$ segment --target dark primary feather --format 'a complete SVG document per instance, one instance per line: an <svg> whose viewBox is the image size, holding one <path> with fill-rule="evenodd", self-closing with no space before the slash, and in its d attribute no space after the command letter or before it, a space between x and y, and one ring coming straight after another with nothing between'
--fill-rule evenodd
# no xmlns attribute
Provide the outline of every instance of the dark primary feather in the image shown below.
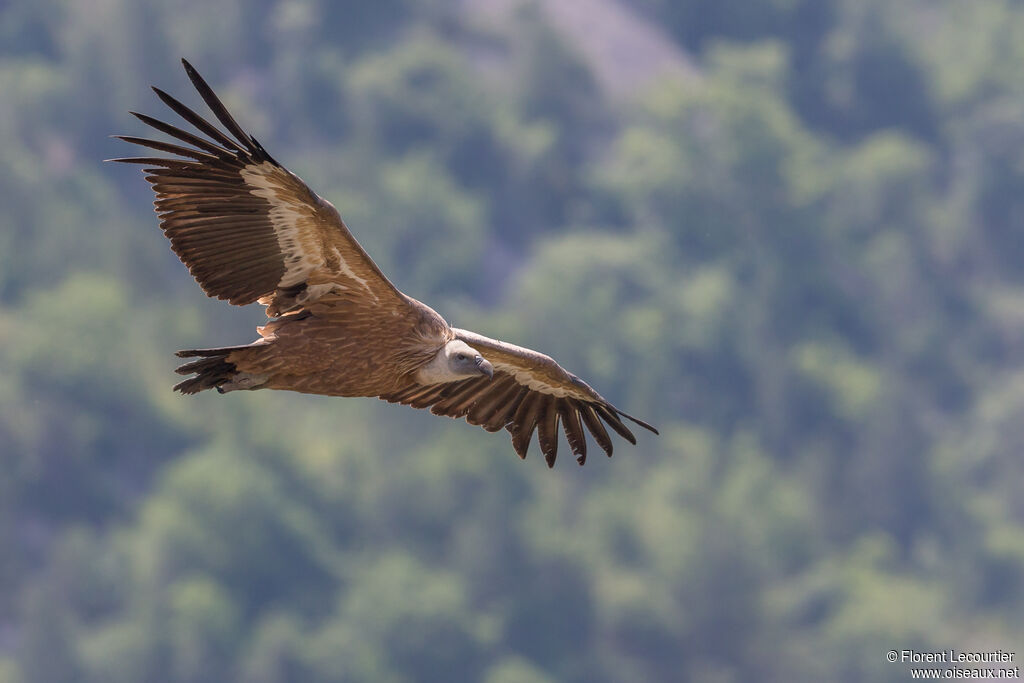
<svg viewBox="0 0 1024 683"><path fill-rule="evenodd" d="M635 437L632 433L619 418L615 411L604 405L597 404L593 407L598 413L615 431L632 444L635 445L636 441Z"/></svg>
<svg viewBox="0 0 1024 683"><path fill-rule="evenodd" d="M521 459L525 459L531 438L536 425L539 406L539 396L532 394L528 394L519 405L512 419L506 426L511 435L513 447Z"/></svg>
<svg viewBox="0 0 1024 683"><path fill-rule="evenodd" d="M204 162L209 162L216 161L219 157L203 152L169 143L132 136L122 135L116 135L115 137L124 141L160 151L187 157Z"/></svg>
<svg viewBox="0 0 1024 683"><path fill-rule="evenodd" d="M558 410L553 397L544 395L540 400L541 404L538 411L538 441L546 462L549 468L554 466L558 444L558 434L557 430L559 417Z"/></svg>
<svg viewBox="0 0 1024 683"><path fill-rule="evenodd" d="M578 410L566 400L560 400L558 407L559 414L570 448L577 457L577 462L581 465L585 464L586 456L586 441Z"/></svg>
<svg viewBox="0 0 1024 683"><path fill-rule="evenodd" d="M234 119L208 84L187 60L181 59L182 63L189 78L207 105L218 119L238 141L244 145L249 152L255 156L259 156L260 149L253 138L244 131Z"/></svg>
<svg viewBox="0 0 1024 683"><path fill-rule="evenodd" d="M168 123L141 113L132 111L130 113L144 123L162 132L189 144L218 156L227 154L231 154L228 150L209 142L200 137L182 130Z"/></svg>
<svg viewBox="0 0 1024 683"><path fill-rule="evenodd" d="M653 433L658 435L659 431L653 426L646 422L619 410L613 406L608 406L614 413L621 417L624 417L636 424Z"/></svg>
<svg viewBox="0 0 1024 683"><path fill-rule="evenodd" d="M613 456L613 444L607 432L592 406L587 405L580 409L580 416L600 447L607 453L608 457Z"/></svg>
<svg viewBox="0 0 1024 683"><path fill-rule="evenodd" d="M174 168L183 170L193 166L195 162L177 159L168 159L156 157L123 157L107 159L106 161L122 163L135 164L146 166L157 166L165 168ZM144 172L152 172L160 169L143 168Z"/></svg>
<svg viewBox="0 0 1024 683"><path fill-rule="evenodd" d="M167 93L154 86L153 90L162 101L176 113L198 130L220 143L226 148L234 152L245 152L245 150L202 117Z"/></svg>

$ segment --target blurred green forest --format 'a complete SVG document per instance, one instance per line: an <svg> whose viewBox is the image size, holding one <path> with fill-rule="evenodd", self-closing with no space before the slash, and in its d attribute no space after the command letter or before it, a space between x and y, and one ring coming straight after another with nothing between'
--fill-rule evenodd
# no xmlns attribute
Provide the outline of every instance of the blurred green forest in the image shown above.
<svg viewBox="0 0 1024 683"><path fill-rule="evenodd" d="M661 681L906 681L908 667L884 661L888 649L1018 650L1024 635L1024 5L1004 0L597 0L516 4L513 0L269 0L165 3L154 0L13 0L0 13L0 683L479 681L494 683ZM139 171L100 162L135 152L107 135L144 131L129 109L170 118L147 87L153 83L198 106L178 59L189 58L267 149L337 206L357 237L401 289L435 307L454 324L544 351L663 433L578 468L566 452L550 472L536 449L520 463L505 436L382 402L271 393L174 395L174 349L247 343L263 313L206 299L161 236ZM675 67L660 72L637 56L655 44ZM636 30L607 48L599 41L628 25ZM558 13L575 6L587 25Z"/></svg>

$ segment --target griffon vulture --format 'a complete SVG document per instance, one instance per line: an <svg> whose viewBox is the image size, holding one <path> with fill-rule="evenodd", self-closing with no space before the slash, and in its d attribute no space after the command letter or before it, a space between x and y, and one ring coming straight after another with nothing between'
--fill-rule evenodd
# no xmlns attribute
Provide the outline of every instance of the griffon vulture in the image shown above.
<svg viewBox="0 0 1024 683"><path fill-rule="evenodd" d="M119 139L176 156L120 158L112 161L140 164L156 195L155 208L173 250L207 295L239 306L257 302L265 306L269 322L258 329L260 339L248 345L178 351L177 356L195 359L179 367L176 373L192 376L173 387L186 395L213 388L222 393L236 390L275 389L345 397L377 397L466 421L490 431L509 430L514 451L524 459L535 429L548 466L554 466L560 423L580 465L586 459L585 425L601 448L611 457L614 448L604 424L635 445L635 437L620 418L625 418L657 434L652 426L617 409L587 384L541 353L449 326L436 311L398 290L356 241L335 208L269 155L259 143L242 129L197 71L182 59L189 78L226 133L162 90L152 88L165 104L202 135L133 111L134 117L185 145L128 136Z"/></svg>

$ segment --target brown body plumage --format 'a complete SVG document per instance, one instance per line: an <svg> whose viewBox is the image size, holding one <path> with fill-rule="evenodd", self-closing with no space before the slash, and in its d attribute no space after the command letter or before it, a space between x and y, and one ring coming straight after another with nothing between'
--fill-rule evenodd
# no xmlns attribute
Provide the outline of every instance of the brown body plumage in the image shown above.
<svg viewBox="0 0 1024 683"><path fill-rule="evenodd" d="M626 418L656 433L653 427L616 409L593 389L545 355L450 326L434 310L397 290L360 246L333 206L274 160L256 140L243 131L199 74L183 59L189 77L227 134L160 89L153 88L162 101L200 132L205 138L145 115L132 113L145 123L188 146L127 136L123 140L171 154L179 158L140 157L115 160L141 164L157 196L155 204L161 226L173 249L207 294L240 305L260 301L271 321L259 329L260 340L244 346L182 351L177 355L192 359L177 370L191 376L174 387L183 393L267 388L337 396L373 396L465 420L490 431L509 430L516 453L524 458L534 430L549 466L555 462L560 424L580 465L586 460L586 430L610 457L613 449L605 424L634 444L636 439L620 418Z"/></svg>

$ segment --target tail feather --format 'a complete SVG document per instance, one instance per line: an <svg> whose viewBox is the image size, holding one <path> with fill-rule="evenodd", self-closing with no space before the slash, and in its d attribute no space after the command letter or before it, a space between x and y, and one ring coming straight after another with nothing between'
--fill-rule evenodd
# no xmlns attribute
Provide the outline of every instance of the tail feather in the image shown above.
<svg viewBox="0 0 1024 683"><path fill-rule="evenodd" d="M199 358L184 364L177 368L175 372L183 375L196 374L174 386L174 390L178 391L184 394L194 394L207 389L220 389L221 385L230 382L238 372L235 364L227 360L230 353L243 347L239 346L213 349L183 350L176 353L179 358Z"/></svg>

